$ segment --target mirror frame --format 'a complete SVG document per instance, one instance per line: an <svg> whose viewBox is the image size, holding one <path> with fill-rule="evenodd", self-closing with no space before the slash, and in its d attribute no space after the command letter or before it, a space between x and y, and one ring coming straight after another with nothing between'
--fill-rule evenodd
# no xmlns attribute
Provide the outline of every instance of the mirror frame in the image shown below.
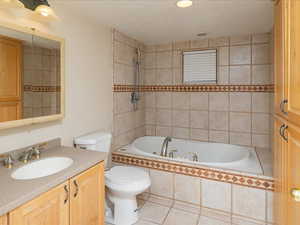
<svg viewBox="0 0 300 225"><path fill-rule="evenodd" d="M61 87L61 110L60 114L56 114L47 116L36 117L4 122L0 122L0 130L19 127L24 126L37 124L49 122L58 120L62 120L65 116L65 41L63 38L55 36L50 34L44 33L30 27L25 27L13 24L2 22L0 22L0 26L4 27L5 28L29 34L29 35L33 35L48 39L59 42L61 46L60 48L60 52L61 58L60 57L61 73L61 79L60 83Z"/></svg>

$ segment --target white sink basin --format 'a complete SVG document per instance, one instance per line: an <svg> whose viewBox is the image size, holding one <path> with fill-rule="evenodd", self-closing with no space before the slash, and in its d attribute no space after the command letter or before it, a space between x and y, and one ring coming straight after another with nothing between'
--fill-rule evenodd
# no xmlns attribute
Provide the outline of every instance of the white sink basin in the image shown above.
<svg viewBox="0 0 300 225"><path fill-rule="evenodd" d="M73 160L71 158L63 157L49 157L51 158L40 159L42 160L32 162L15 170L11 175L12 178L18 180L25 180L39 178L51 175L59 172L67 168L73 164Z"/></svg>

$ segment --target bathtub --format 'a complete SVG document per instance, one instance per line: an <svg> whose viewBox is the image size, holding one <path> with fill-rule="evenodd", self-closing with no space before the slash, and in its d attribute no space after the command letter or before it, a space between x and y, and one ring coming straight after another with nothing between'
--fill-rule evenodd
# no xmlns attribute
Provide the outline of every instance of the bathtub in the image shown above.
<svg viewBox="0 0 300 225"><path fill-rule="evenodd" d="M144 136L136 139L129 145L121 149L121 151L126 151L126 153L142 156L145 156L162 159L170 161L187 163L201 166L221 168L256 174L263 174L263 171L254 148L228 144L193 141L172 138L172 140L169 144L167 157L160 156L160 153L165 137L149 136ZM173 151L173 155L169 153Z"/></svg>

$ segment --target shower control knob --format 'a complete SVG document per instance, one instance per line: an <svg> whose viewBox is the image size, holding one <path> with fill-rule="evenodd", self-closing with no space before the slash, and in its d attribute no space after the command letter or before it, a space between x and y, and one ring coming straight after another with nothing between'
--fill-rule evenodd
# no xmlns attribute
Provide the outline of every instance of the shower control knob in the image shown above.
<svg viewBox="0 0 300 225"><path fill-rule="evenodd" d="M300 189L296 188L292 188L294 189L291 189L291 195L293 199L297 202L300 202Z"/></svg>

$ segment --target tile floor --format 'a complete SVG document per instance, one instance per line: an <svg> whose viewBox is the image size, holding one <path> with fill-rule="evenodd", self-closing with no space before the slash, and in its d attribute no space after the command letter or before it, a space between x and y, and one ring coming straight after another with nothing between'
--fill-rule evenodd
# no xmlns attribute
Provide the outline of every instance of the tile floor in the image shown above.
<svg viewBox="0 0 300 225"><path fill-rule="evenodd" d="M140 220L134 225L266 225L266 223L259 221L255 221L244 218L234 218L231 214L222 211L214 210L207 208L201 208L195 205L177 201L175 201L157 196L152 195L150 196L140 196L140 199L138 201L140 209ZM106 223L106 225L111 225L107 223Z"/></svg>

